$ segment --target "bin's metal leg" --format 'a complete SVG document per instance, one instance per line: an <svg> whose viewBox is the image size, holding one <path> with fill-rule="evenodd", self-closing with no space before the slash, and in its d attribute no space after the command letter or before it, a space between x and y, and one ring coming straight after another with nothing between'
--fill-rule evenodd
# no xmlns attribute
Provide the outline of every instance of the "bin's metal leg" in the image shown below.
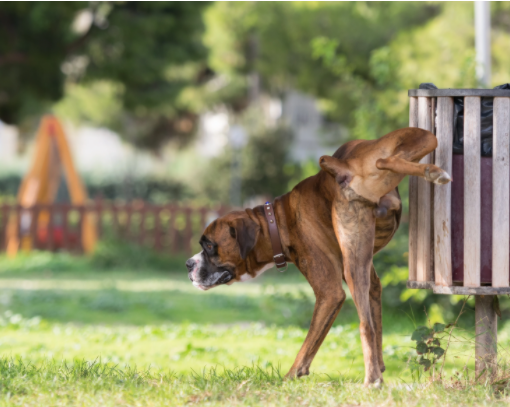
<svg viewBox="0 0 510 407"><path fill-rule="evenodd" d="M477 295L475 298L475 327L476 335L475 358L475 373L477 378L480 377L480 380L484 380L488 377L487 374L491 376L495 375L497 364L497 316L493 306L494 295Z"/></svg>

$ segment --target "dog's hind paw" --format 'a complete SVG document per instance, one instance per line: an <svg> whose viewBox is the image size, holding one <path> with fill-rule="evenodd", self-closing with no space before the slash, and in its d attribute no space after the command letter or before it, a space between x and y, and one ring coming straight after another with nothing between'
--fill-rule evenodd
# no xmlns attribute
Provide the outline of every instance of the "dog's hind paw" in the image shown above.
<svg viewBox="0 0 510 407"><path fill-rule="evenodd" d="M447 172L445 172L439 176L434 182L434 183L439 184L447 184L447 183L452 181L451 177L450 176Z"/></svg>
<svg viewBox="0 0 510 407"><path fill-rule="evenodd" d="M365 380L364 387L368 388L381 389L383 385L384 382L382 377L381 377L371 381L369 381Z"/></svg>
<svg viewBox="0 0 510 407"><path fill-rule="evenodd" d="M433 183L442 185L452 181L452 180L449 174L445 171L438 167L434 165L429 165L425 170L425 179L428 181Z"/></svg>

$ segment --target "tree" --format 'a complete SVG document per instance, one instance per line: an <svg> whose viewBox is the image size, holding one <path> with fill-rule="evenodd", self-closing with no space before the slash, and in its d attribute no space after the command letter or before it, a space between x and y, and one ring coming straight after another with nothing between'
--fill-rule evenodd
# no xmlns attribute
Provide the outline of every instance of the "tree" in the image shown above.
<svg viewBox="0 0 510 407"><path fill-rule="evenodd" d="M209 63L212 69L225 77L226 87L238 87L239 97L246 97L247 80L241 87L239 77L246 77L247 72L255 68L261 76L262 89L273 94L280 94L291 88L302 90L317 97L326 116L330 119L353 128L357 119L353 115L360 104L366 103L366 91L377 83L372 75L370 63L372 52L392 41L402 32L424 24L441 10L439 6L427 3L393 2L318 2L249 2L233 3L217 2L206 13L207 28L205 40L210 49ZM258 56L254 62L250 57L250 42L254 36L258 42Z"/></svg>
<svg viewBox="0 0 510 407"><path fill-rule="evenodd" d="M127 123L137 125L140 135L131 137L135 143L149 147L157 146L162 140L181 134L189 134L193 129L195 114L183 103L178 102L182 90L191 84L197 84L207 72L205 68L206 51L201 41L203 26L201 12L207 3L179 2L83 2L39 3L11 2L0 5L0 83L0 119L9 123L20 123L23 119L47 110L51 104L62 97L66 81L86 83L105 80L121 85L119 94L124 112L128 113Z"/></svg>

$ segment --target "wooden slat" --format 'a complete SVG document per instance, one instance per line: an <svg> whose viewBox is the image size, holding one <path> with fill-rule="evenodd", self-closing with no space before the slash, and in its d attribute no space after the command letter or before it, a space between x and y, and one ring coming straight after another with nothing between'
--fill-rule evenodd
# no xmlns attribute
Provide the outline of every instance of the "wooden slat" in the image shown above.
<svg viewBox="0 0 510 407"><path fill-rule="evenodd" d="M417 220L417 281L432 281L431 248L431 183L421 178L417 182L418 207ZM422 97L418 97L418 127L427 130L432 131L432 125L431 102L430 98ZM426 164L431 162L430 153L419 162Z"/></svg>
<svg viewBox="0 0 510 407"><path fill-rule="evenodd" d="M510 218L510 156L509 152L510 144L509 140L510 136L510 98L494 97L493 114L493 212L493 219L492 280L492 287L509 287L509 274Z"/></svg>
<svg viewBox="0 0 510 407"><path fill-rule="evenodd" d="M480 260L481 238L481 147L480 114L480 97L465 97L464 102L464 204L464 286L469 287L480 287ZM508 250L508 246L504 249Z"/></svg>
<svg viewBox="0 0 510 407"><path fill-rule="evenodd" d="M409 179L409 248L408 252L409 272L409 281L416 281L417 275L417 243L418 227L417 218L418 207L417 184L418 181L416 176L410 176ZM418 97L410 97L409 118L409 127L418 127Z"/></svg>
<svg viewBox="0 0 510 407"><path fill-rule="evenodd" d="M431 193L430 196L430 209L431 213L430 218L430 267L430 280L434 280L435 261L434 242L434 205L435 185L431 183L430 186ZM431 119L431 126L430 131L436 134L436 98L430 98L430 104L429 111ZM431 163L435 163L435 156L436 152L434 149L429 155L429 159Z"/></svg>
<svg viewBox="0 0 510 407"><path fill-rule="evenodd" d="M434 266L435 284L443 286L452 286L451 216L451 183L434 186L434 251L435 259ZM451 175L452 171L453 121L453 98L447 97L439 97L437 101L437 130L436 135L438 142L438 146L435 153L435 164Z"/></svg>

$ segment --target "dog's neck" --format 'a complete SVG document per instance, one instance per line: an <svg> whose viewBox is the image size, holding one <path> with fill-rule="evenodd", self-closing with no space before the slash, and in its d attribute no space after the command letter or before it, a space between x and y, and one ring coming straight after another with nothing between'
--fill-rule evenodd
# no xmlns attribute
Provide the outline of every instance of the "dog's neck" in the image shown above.
<svg viewBox="0 0 510 407"><path fill-rule="evenodd" d="M252 216L256 217L256 221L260 226L260 233L255 247L252 252L252 261L258 265L263 267L274 262L273 256L274 255L271 243L268 224L264 213L263 204L252 209ZM282 249L287 261L292 262L289 254L288 245L288 233L287 222L284 207L284 202L285 196L278 198L273 202L276 223L278 227Z"/></svg>

